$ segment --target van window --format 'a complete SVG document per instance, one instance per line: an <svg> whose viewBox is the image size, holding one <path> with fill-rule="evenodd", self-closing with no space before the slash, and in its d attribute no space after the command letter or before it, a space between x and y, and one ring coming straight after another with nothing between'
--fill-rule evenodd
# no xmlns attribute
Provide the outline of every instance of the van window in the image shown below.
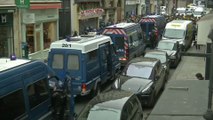
<svg viewBox="0 0 213 120"><path fill-rule="evenodd" d="M63 67L63 62L64 64L63 60L64 58L62 54L54 54L53 57L52 68L55 69L62 69Z"/></svg>
<svg viewBox="0 0 213 120"><path fill-rule="evenodd" d="M180 39L184 38L185 34L185 30L177 29L165 29L164 36L164 37L169 38L175 38L173 39L177 38L175 39Z"/></svg>
<svg viewBox="0 0 213 120"><path fill-rule="evenodd" d="M25 107L23 94L23 90L21 89L20 89L5 96L0 98L0 115L1 113L0 118L2 120L11 120L15 119L20 116L24 114L25 112Z"/></svg>
<svg viewBox="0 0 213 120"><path fill-rule="evenodd" d="M117 50L120 49L124 49L124 37L115 37L115 43Z"/></svg>
<svg viewBox="0 0 213 120"><path fill-rule="evenodd" d="M97 59L97 50L95 50L90 52L89 51L88 57L89 61L92 61Z"/></svg>
<svg viewBox="0 0 213 120"><path fill-rule="evenodd" d="M68 61L67 68L70 70L79 70L79 59L78 55L69 55L68 57Z"/></svg>
<svg viewBox="0 0 213 120"><path fill-rule="evenodd" d="M137 33L138 32L134 32L131 36L132 36L133 42L133 46L136 47L139 45L139 39Z"/></svg>
<svg viewBox="0 0 213 120"><path fill-rule="evenodd" d="M46 84L44 79L42 80L40 80L32 84L27 87L29 99L30 107L31 109L43 102L48 99L48 91L47 84Z"/></svg>

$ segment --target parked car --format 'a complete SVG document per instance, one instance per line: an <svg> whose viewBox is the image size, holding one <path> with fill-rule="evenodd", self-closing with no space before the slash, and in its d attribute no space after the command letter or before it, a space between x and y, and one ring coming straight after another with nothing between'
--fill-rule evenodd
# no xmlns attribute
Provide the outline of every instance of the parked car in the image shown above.
<svg viewBox="0 0 213 120"><path fill-rule="evenodd" d="M141 104L137 96L131 92L126 91L122 91L115 90L104 93L102 93L92 99L82 111L79 115L77 119L78 120L143 120L143 112Z"/></svg>
<svg viewBox="0 0 213 120"><path fill-rule="evenodd" d="M181 60L181 54L180 56L181 47L182 46L180 46L178 41L168 40L163 40L159 41L159 42L156 48L158 50L166 51L169 56L170 62L170 67L176 68Z"/></svg>
<svg viewBox="0 0 213 120"><path fill-rule="evenodd" d="M163 90L165 86L165 70L162 66L162 65L159 59L150 58L139 57L134 59L124 68L124 70L120 76L116 79L114 84L113 84L112 88L124 90L129 91L136 93L141 101L143 106L153 107L157 99L157 97L161 90Z"/></svg>
<svg viewBox="0 0 213 120"><path fill-rule="evenodd" d="M162 64L163 68L164 67L166 71L165 79L168 80L169 73L170 67L170 62L169 57L166 51L156 50L150 50L152 51L147 51L144 56L144 57L149 58L155 58L160 60Z"/></svg>

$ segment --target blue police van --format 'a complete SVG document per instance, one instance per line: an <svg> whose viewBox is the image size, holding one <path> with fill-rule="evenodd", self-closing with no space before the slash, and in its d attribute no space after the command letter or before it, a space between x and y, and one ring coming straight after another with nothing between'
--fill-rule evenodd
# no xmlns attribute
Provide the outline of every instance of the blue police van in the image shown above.
<svg viewBox="0 0 213 120"><path fill-rule="evenodd" d="M101 35L86 35L84 36L68 37L68 38L51 43L50 49L48 57L48 64L55 72L60 79L64 79L67 75L68 76L72 77L73 94L83 96L87 95L92 96L96 96L100 92L101 86L109 80L115 77L120 69L120 64L110 37Z"/></svg>
<svg viewBox="0 0 213 120"><path fill-rule="evenodd" d="M145 45L143 41L142 32L142 28L141 30L140 24L134 23L120 23L106 27L102 34L109 36L110 36L114 43L116 48L116 52L118 56L122 66L125 66L127 62L133 58L137 57L144 54L145 50Z"/></svg>
<svg viewBox="0 0 213 120"><path fill-rule="evenodd" d="M154 34L155 38L156 45L157 43L161 38L165 28L166 24L166 20L164 16L160 15L148 15L143 17L142 17L140 21L139 22L140 25L142 29L145 41L143 42L145 42L147 46L151 46L151 42L150 40L151 34Z"/></svg>
<svg viewBox="0 0 213 120"><path fill-rule="evenodd" d="M57 80L55 77L53 72L51 72L47 65L42 62L22 59L18 59L0 58L0 115L0 120L12 120L16 119L27 120L25 119L32 120L36 120L40 119L41 120L48 119L57 118L56 113L61 113L55 110L58 108L61 110L64 108L56 107L54 103L63 104L62 100L56 101L55 97L53 97L53 89L49 85L49 80ZM58 96L58 98L62 98L62 96ZM58 83L53 81L52 81L52 83Z"/></svg>

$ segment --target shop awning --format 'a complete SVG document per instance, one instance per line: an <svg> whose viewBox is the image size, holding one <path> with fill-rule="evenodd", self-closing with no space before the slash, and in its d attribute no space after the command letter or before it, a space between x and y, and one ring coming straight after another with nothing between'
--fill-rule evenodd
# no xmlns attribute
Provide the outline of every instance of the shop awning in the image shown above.
<svg viewBox="0 0 213 120"><path fill-rule="evenodd" d="M30 3L30 9L58 9L62 8L61 2L56 2L58 3Z"/></svg>

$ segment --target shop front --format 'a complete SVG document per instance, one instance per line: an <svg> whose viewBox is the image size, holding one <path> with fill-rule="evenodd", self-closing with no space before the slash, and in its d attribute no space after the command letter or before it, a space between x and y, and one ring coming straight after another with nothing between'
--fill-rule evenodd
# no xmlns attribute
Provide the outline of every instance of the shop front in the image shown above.
<svg viewBox="0 0 213 120"><path fill-rule="evenodd" d="M0 57L8 57L12 54L14 53L14 40L13 23L13 12L16 10L12 9L1 9L0 7Z"/></svg>
<svg viewBox="0 0 213 120"><path fill-rule="evenodd" d="M84 34L87 31L93 31L98 29L99 27L99 17L101 17L103 15L104 11L102 8L97 8L93 9L83 10L79 13L79 32Z"/></svg>
<svg viewBox="0 0 213 120"><path fill-rule="evenodd" d="M43 10L36 9L33 9L29 10L23 11L22 22L23 23L22 27L24 31L23 32L23 39L22 43L26 43L28 46L29 54L29 58L32 59L46 59L47 57L47 53L50 46L51 42L58 40L58 18L59 20L58 13L58 9L41 9Z"/></svg>

